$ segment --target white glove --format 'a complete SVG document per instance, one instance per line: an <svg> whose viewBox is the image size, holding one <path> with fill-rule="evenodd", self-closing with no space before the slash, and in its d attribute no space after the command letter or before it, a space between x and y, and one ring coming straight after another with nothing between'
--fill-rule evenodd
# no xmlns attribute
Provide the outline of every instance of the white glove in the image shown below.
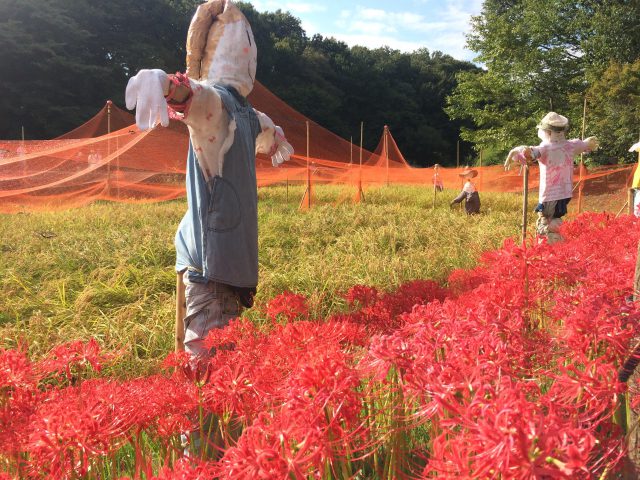
<svg viewBox="0 0 640 480"><path fill-rule="evenodd" d="M515 163L522 167L525 165L530 164L532 160L532 152L530 147L524 146L520 146L512 149L509 153L504 163L504 167L505 171L509 171L513 163Z"/></svg>
<svg viewBox="0 0 640 480"><path fill-rule="evenodd" d="M289 160L291 155L294 153L294 150L290 143L285 139L284 133L281 127L275 125L275 144L277 147L274 153L271 157L273 166L276 167L284 162Z"/></svg>
<svg viewBox="0 0 640 480"><path fill-rule="evenodd" d="M599 147L599 140L594 136L584 139L584 140L588 145L588 150L591 151L597 150Z"/></svg>
<svg viewBox="0 0 640 480"><path fill-rule="evenodd" d="M159 69L142 69L134 76L129 79L125 92L126 107L130 110L136 109L136 123L139 129L144 131L155 126L158 122L166 128L169 124L169 119L167 103L164 96L164 85L168 82L168 77L166 73Z"/></svg>

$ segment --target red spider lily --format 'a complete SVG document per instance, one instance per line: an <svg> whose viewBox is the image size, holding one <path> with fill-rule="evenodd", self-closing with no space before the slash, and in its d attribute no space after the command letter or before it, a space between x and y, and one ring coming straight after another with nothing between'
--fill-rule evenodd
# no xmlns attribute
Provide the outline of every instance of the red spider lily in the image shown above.
<svg viewBox="0 0 640 480"><path fill-rule="evenodd" d="M202 389L203 402L207 410L219 416L230 418L232 415L239 418L251 418L257 413L257 407L262 404L259 399L259 393L254 387L253 382L241 363L237 363L234 365L226 364L212 372L209 382Z"/></svg>
<svg viewBox="0 0 640 480"><path fill-rule="evenodd" d="M355 285L348 290L344 297L350 307L358 306L361 308L365 308L373 305L378 299L378 290L374 287L370 287L363 285Z"/></svg>
<svg viewBox="0 0 640 480"><path fill-rule="evenodd" d="M216 466L210 462L202 461L192 458L181 458L171 467L163 467L157 476L151 476L149 480L208 480L215 478Z"/></svg>
<svg viewBox="0 0 640 480"><path fill-rule="evenodd" d="M47 355L44 359L36 364L37 371L42 375L51 375L58 377L65 375L67 380L71 381L73 378L72 370L77 369L81 370L90 367L97 372L101 370L103 363L113 358L113 355L101 352L101 348L95 339L92 339L87 342L77 341L71 342L54 347Z"/></svg>
<svg viewBox="0 0 640 480"><path fill-rule="evenodd" d="M199 367L189 355L170 355L163 364L172 374L124 381L74 379L79 367L100 367L103 357L95 345L74 343L59 347L34 368L23 353L0 350L0 388L4 403L0 412L0 452L21 476L80 476L128 443L135 447L135 475L150 478L356 478L357 470L429 478L542 478L595 478L617 465L624 450L622 431L611 421L618 394L627 393L634 409L640 400L634 382L626 388L616 378L635 345L630 342L640 331L640 303L629 302L640 224L630 217L612 218L605 215L583 215L565 227L565 243L517 245L507 240L501 249L484 254L477 269L452 272L447 290L430 281L413 281L390 293L359 285L347 292L350 312L310 322L305 298L288 292L269 302L275 322L259 328L247 319L235 319L226 328L212 331L205 342L217 352ZM242 422L243 431L234 445L230 432L222 432L225 448L218 463L180 460L171 465L179 434L194 427L200 411L218 413L223 428L231 429L231 419ZM165 466L153 477L150 448L140 440L144 435L165 455ZM52 373L78 381L74 388L50 383ZM403 458L410 452L423 466Z"/></svg>
<svg viewBox="0 0 640 480"><path fill-rule="evenodd" d="M30 455L30 466L33 471L46 472L57 479L75 475L85 475L93 462L114 452L130 439L135 432L152 428L166 436L179 434L182 429L182 423L173 422L174 431L168 431L169 424L164 419L173 418L186 412L193 412L195 408L194 401L188 391L183 390L183 386L165 378L155 376L123 383L101 381L84 381L81 386L52 391L33 414L28 425L28 438L24 447Z"/></svg>
<svg viewBox="0 0 640 480"><path fill-rule="evenodd" d="M0 405L2 404L3 396L3 392L16 389L30 389L34 387L36 380L32 364L24 352L17 350L0 350Z"/></svg>
<svg viewBox="0 0 640 480"><path fill-rule="evenodd" d="M306 297L289 291L285 291L268 302L266 308L266 313L269 318L274 321L281 317L290 322L297 318L304 319L308 317L309 311Z"/></svg>
<svg viewBox="0 0 640 480"><path fill-rule="evenodd" d="M228 449L219 463L218 478L240 480L287 478L321 478L324 469L323 454L323 433L312 425L300 425L286 417L272 417L262 414L252 426L243 433L236 446Z"/></svg>
<svg viewBox="0 0 640 480"><path fill-rule="evenodd" d="M244 318L237 318L231 320L229 324L224 328L220 329L212 329L208 334L205 340L205 346L209 349L214 349L229 350L228 346L233 345L237 348L251 349L254 345L253 343L263 336L265 332L260 332L253 323Z"/></svg>

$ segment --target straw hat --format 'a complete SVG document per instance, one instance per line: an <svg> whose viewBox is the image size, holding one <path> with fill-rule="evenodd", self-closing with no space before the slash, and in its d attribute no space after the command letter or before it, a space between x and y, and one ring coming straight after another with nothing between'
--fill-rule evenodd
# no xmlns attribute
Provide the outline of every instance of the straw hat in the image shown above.
<svg viewBox="0 0 640 480"><path fill-rule="evenodd" d="M478 175L478 171L474 169L468 169L468 168L464 170L458 175L461 177L466 177L473 178L477 176Z"/></svg>
<svg viewBox="0 0 640 480"><path fill-rule="evenodd" d="M538 129L551 131L558 132L562 132L567 130L569 122L567 118L554 112L548 112L545 116L540 122L537 126Z"/></svg>

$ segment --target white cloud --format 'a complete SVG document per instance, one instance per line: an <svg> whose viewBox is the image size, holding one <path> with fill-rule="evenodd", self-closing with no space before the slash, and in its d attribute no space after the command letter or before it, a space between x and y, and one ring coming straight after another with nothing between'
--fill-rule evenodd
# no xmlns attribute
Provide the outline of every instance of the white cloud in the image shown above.
<svg viewBox="0 0 640 480"><path fill-rule="evenodd" d="M351 45L355 43L373 48L385 45L404 51L409 51L425 47L432 51L439 50L458 58L470 59L474 55L465 49L465 34L469 29L471 15L479 13L483 0L449 0L429 6L430 0L413 0L421 4L413 11L391 11L358 5L349 10L340 11L334 24L338 31L326 36L333 36Z"/></svg>
<svg viewBox="0 0 640 480"><path fill-rule="evenodd" d="M310 13L319 12L323 12L327 10L326 5L322 5L315 3L286 3L279 8L289 11L293 14Z"/></svg>
<svg viewBox="0 0 640 480"><path fill-rule="evenodd" d="M481 12L483 0L397 0L388 4L384 9L366 5L366 0L359 0L365 4L338 4L335 0L313 3L304 1L280 2L273 0L252 0L254 7L260 11L274 11L278 9L289 11L295 16L301 19L301 25L310 37L317 33L325 37L333 37L350 45L360 45L372 48L386 46L403 51L413 51L420 48L426 48L432 51L439 50L457 58L471 60L474 54L464 48L466 41L465 34L470 30L470 17Z"/></svg>
<svg viewBox="0 0 640 480"><path fill-rule="evenodd" d="M327 11L327 6L322 4L301 2L283 2L275 0L252 0L251 2L255 9L262 12L267 11L274 11L278 10L287 11L296 16L307 14L312 14Z"/></svg>
<svg viewBox="0 0 640 480"><path fill-rule="evenodd" d="M393 36L385 36L370 34L356 34L334 33L325 34L326 37L333 37L351 46L362 46L370 49L374 49L386 46L398 50L407 52L416 50L425 46L418 42L399 39Z"/></svg>

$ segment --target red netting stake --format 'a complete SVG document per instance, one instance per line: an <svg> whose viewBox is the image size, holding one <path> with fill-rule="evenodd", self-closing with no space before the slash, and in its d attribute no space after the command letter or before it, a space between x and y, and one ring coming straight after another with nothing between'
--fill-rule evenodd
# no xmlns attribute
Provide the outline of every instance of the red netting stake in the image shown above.
<svg viewBox="0 0 640 480"><path fill-rule="evenodd" d="M111 119L111 105L112 103L109 99L106 103L107 111L107 157L110 157L111 149L110 147L111 141L110 135L111 131L111 125L110 127ZM110 192L111 174L111 162L109 158L107 165L107 173L106 192L108 196Z"/></svg>
<svg viewBox="0 0 640 480"><path fill-rule="evenodd" d="M583 154L580 155L579 176L578 203L578 214L582 213L583 194L584 176L584 165ZM586 115L587 102L587 98L585 95L583 106L583 114L582 123L581 138L584 142L585 135Z"/></svg>
<svg viewBox="0 0 640 480"><path fill-rule="evenodd" d="M432 209L435 209L437 190L437 183L438 177L437 179L438 173L438 168L434 166L434 173L435 171L433 178L433 198Z"/></svg>
<svg viewBox="0 0 640 480"><path fill-rule="evenodd" d="M388 142L388 138L389 130L387 124L386 126L385 124L383 134L384 132L384 148L386 163L386 184L388 187L389 183L389 161Z"/></svg>
<svg viewBox="0 0 640 480"><path fill-rule="evenodd" d="M354 200L357 204L364 200L364 193L362 189L362 166L363 144L363 122L361 122L360 137L359 163L359 172L357 188L356 194Z"/></svg>
<svg viewBox="0 0 640 480"><path fill-rule="evenodd" d="M524 299L524 313L526 320L526 326L527 330L531 330L530 318L528 313L529 299L528 261L526 253L526 243L528 214L528 195L529 173L529 166L525 163L523 170L523 196L522 219L522 235L523 259L524 263L523 270L523 279L524 283L523 287Z"/></svg>
<svg viewBox="0 0 640 480"><path fill-rule="evenodd" d="M310 162L309 139L309 121L306 121L306 146L307 168L307 186L299 208L302 209L310 209L312 204L311 195L311 177Z"/></svg>

